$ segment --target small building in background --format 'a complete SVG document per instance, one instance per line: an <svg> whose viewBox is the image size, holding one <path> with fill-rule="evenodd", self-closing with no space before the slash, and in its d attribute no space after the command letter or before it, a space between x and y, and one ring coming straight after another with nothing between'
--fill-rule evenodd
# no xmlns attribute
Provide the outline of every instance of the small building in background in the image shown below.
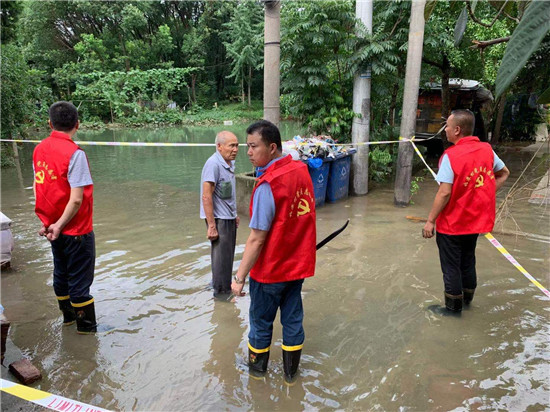
<svg viewBox="0 0 550 412"><path fill-rule="evenodd" d="M490 91L482 86L479 82L473 80L455 79L449 79L450 99L449 106L451 111L459 109L469 109L474 113L476 121L474 133L482 141L488 141L486 122L483 115L484 106L492 102L493 97ZM424 85L419 91L415 136L417 138L429 138L439 131L444 124L445 120L442 115L442 90L441 83L429 82ZM440 139L445 137L443 130L434 142L424 144L428 149L428 154L437 157L443 152L443 145ZM424 145L421 141L420 145Z"/></svg>

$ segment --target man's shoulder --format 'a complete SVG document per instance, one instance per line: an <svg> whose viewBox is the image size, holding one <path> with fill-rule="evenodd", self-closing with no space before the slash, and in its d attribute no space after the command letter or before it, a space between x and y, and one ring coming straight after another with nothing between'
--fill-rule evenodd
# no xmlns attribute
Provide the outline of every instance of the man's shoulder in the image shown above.
<svg viewBox="0 0 550 412"><path fill-rule="evenodd" d="M219 163L218 163L215 152L213 155L212 155L205 161L203 169L206 168L212 169L213 168L217 168Z"/></svg>

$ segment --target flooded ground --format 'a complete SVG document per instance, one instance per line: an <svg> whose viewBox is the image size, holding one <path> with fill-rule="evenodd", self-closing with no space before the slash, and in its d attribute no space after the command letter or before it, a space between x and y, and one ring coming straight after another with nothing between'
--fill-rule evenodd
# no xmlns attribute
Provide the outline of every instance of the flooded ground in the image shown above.
<svg viewBox="0 0 550 412"><path fill-rule="evenodd" d="M373 188L367 197L352 198L317 209L319 240L351 218L347 231L319 251L316 276L305 281L304 296L306 338L299 377L291 388L283 383L280 324L276 324L268 374L264 380L250 379L245 364L249 297L239 298L235 303L214 301L208 287L210 279L210 253L203 222L198 217L200 170L214 148L168 148L86 147L95 183L96 278L92 288L99 322L114 327L109 333L95 336L77 336L74 327L63 327L52 287L52 267L49 243L35 234L39 225L33 211L31 144L22 151L22 177L13 169L2 170L2 211L12 219L16 246L10 272L1 273L1 300L12 323L10 338L42 372L44 378L32 387L112 410L182 411L187 410L293 410L342 409L353 410L550 410L549 300L483 238L479 239L477 256L479 284L473 304L458 317L442 317L427 308L443 301L443 286L435 240L422 239L421 224L406 219L407 214L426 218L438 185L427 176L409 209L394 208L392 185ZM519 191L507 204L502 223L495 228L495 237L543 286L550 287L550 214L547 208L530 204ZM78 139L128 141L213 141L215 130L181 128L78 133ZM532 156L511 149L501 155L514 174L504 189L509 189ZM544 173L546 159L537 157L525 179L526 184ZM244 216L238 233L237 268L248 232L248 217ZM238 158L238 171L251 170L243 149ZM234 129L244 142L244 127ZM290 139L294 130L290 126L283 134Z"/></svg>

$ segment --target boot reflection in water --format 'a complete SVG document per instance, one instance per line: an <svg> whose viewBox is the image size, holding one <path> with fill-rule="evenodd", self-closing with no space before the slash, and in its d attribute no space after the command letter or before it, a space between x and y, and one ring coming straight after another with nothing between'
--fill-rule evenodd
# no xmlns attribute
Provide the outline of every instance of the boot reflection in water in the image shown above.
<svg viewBox="0 0 550 412"><path fill-rule="evenodd" d="M57 296L58 304L61 311L63 315L63 325L68 326L74 324L76 319L76 314L74 309L71 304L69 296Z"/></svg>
<svg viewBox="0 0 550 412"><path fill-rule="evenodd" d="M299 349L293 349L297 347L285 347L283 344L283 365L285 382L292 383L297 374L301 356L302 348L303 345L299 345Z"/></svg>
<svg viewBox="0 0 550 412"><path fill-rule="evenodd" d="M77 333L82 334L88 334L97 332L97 326L95 314L94 300L93 298L83 303L72 303L76 313Z"/></svg>

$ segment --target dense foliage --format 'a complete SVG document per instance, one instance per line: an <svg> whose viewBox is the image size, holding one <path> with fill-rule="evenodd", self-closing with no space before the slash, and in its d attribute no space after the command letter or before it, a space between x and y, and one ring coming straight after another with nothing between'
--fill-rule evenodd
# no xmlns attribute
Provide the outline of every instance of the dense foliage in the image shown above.
<svg viewBox="0 0 550 412"><path fill-rule="evenodd" d="M2 2L2 137L21 134L21 126L45 121L46 108L57 99L73 100L80 110L84 121L97 123L112 122L139 125L149 123L185 123L198 116L204 121L206 112L216 117L230 103L239 101L247 105L234 111L250 118L258 113L254 102L263 98L263 3L259 0L213 1L152 1L30 0ZM349 140L353 117L352 106L353 77L360 70L370 69L372 74L371 139L375 141L393 130L401 105L406 61L410 0L374 1L373 32L369 34L355 16L355 0L295 0L281 2L281 110L284 115L301 120L315 133L328 133L343 141ZM506 49L506 39L512 34L531 3L523 1L479 1L428 2L421 85L426 81L442 81L454 77L478 80L494 92L497 72ZM507 100L514 101L513 95L539 95L550 86L549 66L546 61L549 42L548 34L507 92ZM497 103L486 112L489 118L496 119ZM374 157L388 161L388 156L377 152ZM538 119L532 116L528 121L534 124Z"/></svg>

